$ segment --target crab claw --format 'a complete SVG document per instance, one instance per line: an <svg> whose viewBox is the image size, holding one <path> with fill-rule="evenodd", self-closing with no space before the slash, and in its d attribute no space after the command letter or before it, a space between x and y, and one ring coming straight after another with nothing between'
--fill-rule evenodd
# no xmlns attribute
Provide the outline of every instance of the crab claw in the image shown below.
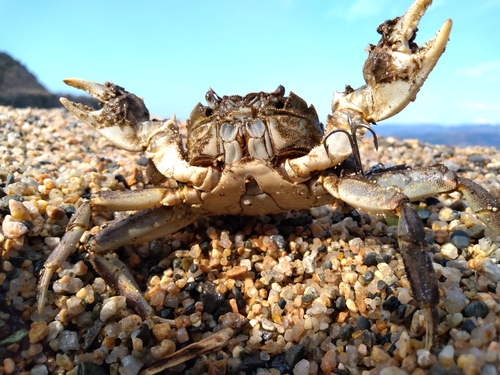
<svg viewBox="0 0 500 375"><path fill-rule="evenodd" d="M356 90L349 88L343 93L336 92L333 99L332 107L334 114L331 119L337 122L347 114L353 115L353 113L361 116L367 123L379 121L395 115L407 106L411 101L415 100L416 95L444 51L451 31L452 21L448 19L434 37L421 47L414 42L419 22L432 0L416 0L402 17L386 21L376 30L383 36L377 46L370 45L368 58L365 63L363 71L365 80L367 84ZM337 116L334 112L340 112Z"/></svg>
<svg viewBox="0 0 500 375"><path fill-rule="evenodd" d="M149 117L149 112L141 99L135 95L128 92L121 87L107 81L104 85L84 80L72 78L68 78L63 81L68 85L85 91L97 99L101 102L102 109L98 110L94 110L86 106L79 103L72 102L65 98L60 99L61 103L73 114L80 119L94 128L116 146L129 151L142 151L147 147L148 135L148 129L146 124L150 124Z"/></svg>

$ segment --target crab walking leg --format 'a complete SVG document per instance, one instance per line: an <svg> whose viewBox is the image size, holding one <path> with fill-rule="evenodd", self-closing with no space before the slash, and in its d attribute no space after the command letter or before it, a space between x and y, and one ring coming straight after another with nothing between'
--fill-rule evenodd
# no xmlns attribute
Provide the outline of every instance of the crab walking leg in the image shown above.
<svg viewBox="0 0 500 375"><path fill-rule="evenodd" d="M41 313L45 305L49 283L53 274L60 268L62 264L73 251L75 251L76 247L87 227L89 223L91 211L90 206L88 201L85 201L77 210L71 219L67 227L67 231L58 245L51 253L45 263L41 273L38 290L38 312Z"/></svg>
<svg viewBox="0 0 500 375"><path fill-rule="evenodd" d="M460 177L454 172L449 170L443 165L436 165L428 167L411 169L394 172L388 172L373 176L372 180L381 186L387 187L392 186L397 186L412 201L434 195L438 193L457 191L461 192L464 196L473 212L491 229L498 235L500 235L500 203L487 191L479 185L466 178Z"/></svg>
<svg viewBox="0 0 500 375"><path fill-rule="evenodd" d="M123 220L113 223L99 231L95 236L91 238L87 244L87 250L94 252L102 252L114 249L124 245L142 243L163 237L173 233L181 229L194 222L202 212L187 205L180 205L173 207L161 207L140 211Z"/></svg>
<svg viewBox="0 0 500 375"><path fill-rule="evenodd" d="M121 211L142 210L152 208L156 208L164 206L175 206L183 203L194 204L202 204L203 202L200 197L199 191L189 186L185 186L176 189L158 188L151 188L139 190L111 191L98 192L92 195L91 200L92 208L98 211Z"/></svg>
<svg viewBox="0 0 500 375"><path fill-rule="evenodd" d="M101 276L105 280L107 284L115 288L119 295L124 296L129 304L134 307L134 309L143 319L152 318L156 315L153 309L145 299L140 291L139 287L132 275L125 265L117 258L110 254L103 256L96 253L89 253L89 259L94 268Z"/></svg>
<svg viewBox="0 0 500 375"><path fill-rule="evenodd" d="M407 276L410 282L414 296L423 306L426 317L426 348L430 350L434 344L437 333L437 305L439 301L439 293L437 279L430 259L427 254L423 224L417 213L412 207L408 198L398 187L392 186L387 187L381 186L361 176L357 176L350 178L340 179L334 176L329 176L323 181L323 185L327 191L335 197L361 210L373 213L385 213L391 211L395 211L399 214L398 241Z"/></svg>

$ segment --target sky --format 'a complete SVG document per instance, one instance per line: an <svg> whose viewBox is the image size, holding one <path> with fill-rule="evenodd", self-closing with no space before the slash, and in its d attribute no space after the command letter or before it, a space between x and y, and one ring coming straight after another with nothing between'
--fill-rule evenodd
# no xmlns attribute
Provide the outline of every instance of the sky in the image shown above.
<svg viewBox="0 0 500 375"><path fill-rule="evenodd" d="M0 0L0 51L6 52L26 66L49 91L77 93L62 82L65 77L82 78L98 82L111 81L143 98L152 115L167 118L175 113L179 119L185 119L198 102L204 102L205 93L211 86L219 96L262 91L273 91L281 84L315 106L323 123L330 110L334 90L343 91L346 84L356 88L364 84L362 70L368 43L378 43L377 26L384 21L403 14L411 0L338 0L334 1L264 0L240 1L235 0L193 1L171 0L130 0L112 1ZM500 46L497 41L500 30L500 0L435 0L420 23L416 42L421 45L434 36L445 20L451 18L454 23L447 49L417 96L417 100L399 114L378 124L500 124Z"/></svg>

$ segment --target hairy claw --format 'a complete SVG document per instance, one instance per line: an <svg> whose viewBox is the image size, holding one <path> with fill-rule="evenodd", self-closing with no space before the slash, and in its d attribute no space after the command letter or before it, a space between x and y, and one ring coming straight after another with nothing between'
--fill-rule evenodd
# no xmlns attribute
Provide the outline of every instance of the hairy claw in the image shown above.
<svg viewBox="0 0 500 375"><path fill-rule="evenodd" d="M335 93L332 105L333 111L340 113L329 118L330 127L339 127L338 122L343 123L346 114L361 113L363 118L368 122L377 122L395 115L407 106L415 97L444 51L451 31L452 21L448 19L434 37L420 48L414 41L418 24L432 0L417 0L402 17L384 22L377 30L382 36L378 45L369 47L369 54L363 70L364 77L367 84L355 90L350 89L343 93Z"/></svg>
<svg viewBox="0 0 500 375"><path fill-rule="evenodd" d="M151 130L151 125L154 122L149 122L149 112L141 99L135 95L128 92L123 88L108 82L103 85L85 80L72 78L68 78L63 81L71 86L85 91L97 99L101 102L102 109L98 110L94 110L81 104L72 102L65 98L60 99L61 103L73 114L81 120L95 128L101 135L105 137L118 147L130 151L143 151L147 146L148 136Z"/></svg>

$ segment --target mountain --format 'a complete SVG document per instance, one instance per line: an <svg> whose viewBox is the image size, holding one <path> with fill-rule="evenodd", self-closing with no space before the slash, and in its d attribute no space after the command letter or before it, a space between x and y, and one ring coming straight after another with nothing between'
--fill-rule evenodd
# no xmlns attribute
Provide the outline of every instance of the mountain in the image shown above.
<svg viewBox="0 0 500 375"><path fill-rule="evenodd" d="M380 125L372 127L376 134L385 137L391 136L401 139L413 138L425 142L433 144L442 144L460 147L473 146L500 147L500 125L476 124L469 124L452 126L415 124L411 126L407 125Z"/></svg>
<svg viewBox="0 0 500 375"><path fill-rule="evenodd" d="M18 108L32 107L45 108L50 108L63 107L59 100L60 96L52 93L46 89L26 67L6 53L0 51L0 105L17 107ZM98 101L88 96L76 96L63 94L70 100L77 101L98 109Z"/></svg>

